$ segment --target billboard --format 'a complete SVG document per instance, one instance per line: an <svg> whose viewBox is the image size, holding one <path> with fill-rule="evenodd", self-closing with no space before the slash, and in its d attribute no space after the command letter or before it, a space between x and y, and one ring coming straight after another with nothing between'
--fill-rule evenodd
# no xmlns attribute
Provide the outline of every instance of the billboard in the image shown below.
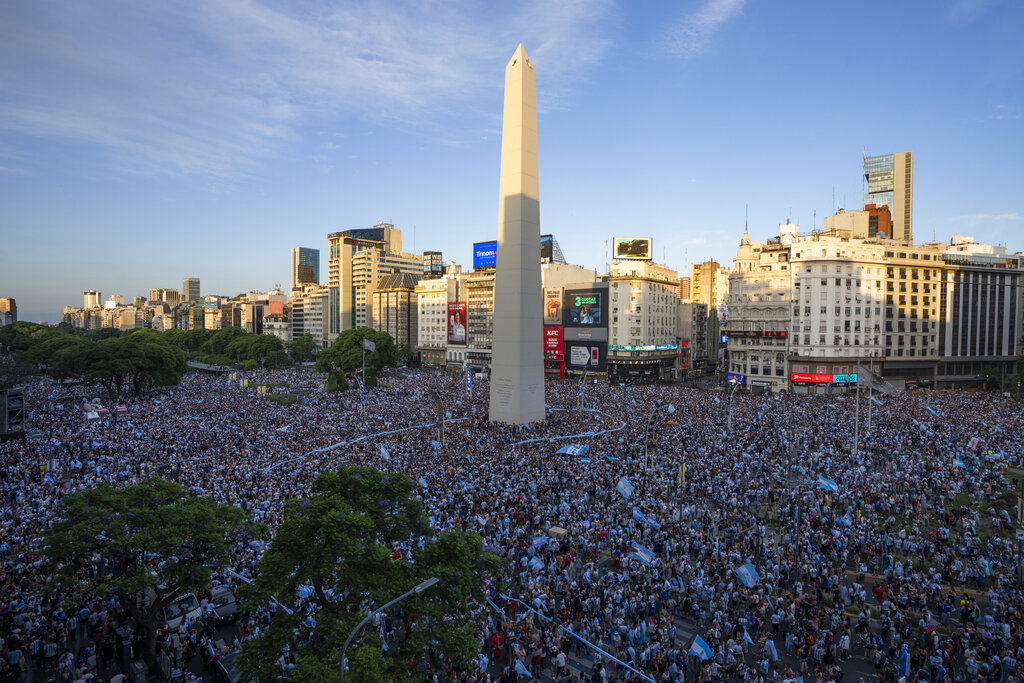
<svg viewBox="0 0 1024 683"><path fill-rule="evenodd" d="M268 315L283 315L284 311L284 301L268 301Z"/></svg>
<svg viewBox="0 0 1024 683"><path fill-rule="evenodd" d="M652 260L652 238L613 237L613 259Z"/></svg>
<svg viewBox="0 0 1024 683"><path fill-rule="evenodd" d="M692 366L692 359L690 345L690 341L681 341L678 346L677 359L677 370L689 370Z"/></svg>
<svg viewBox="0 0 1024 683"><path fill-rule="evenodd" d="M448 315L447 336L447 340L449 344L465 344L467 339L466 332L466 316L467 306L466 302L449 302L447 310Z"/></svg>
<svg viewBox="0 0 1024 683"><path fill-rule="evenodd" d="M497 240L487 242L474 243L473 248L473 268L496 267Z"/></svg>
<svg viewBox="0 0 1024 683"><path fill-rule="evenodd" d="M564 305L565 325L576 327L607 327L607 290L599 291L589 290L566 290L564 298Z"/></svg>
<svg viewBox="0 0 1024 683"><path fill-rule="evenodd" d="M564 344L563 329L561 326L544 326L544 346L545 358L548 360L561 360L563 356L563 342Z"/></svg>
<svg viewBox="0 0 1024 683"><path fill-rule="evenodd" d="M823 384L852 384L857 383L858 379L857 374L842 374L814 373L798 373L794 372L790 374L790 381L793 382Z"/></svg>
<svg viewBox="0 0 1024 683"><path fill-rule="evenodd" d="M726 381L732 383L742 385L744 384L744 375L731 372L726 373Z"/></svg>
<svg viewBox="0 0 1024 683"><path fill-rule="evenodd" d="M540 236L540 255L542 262L546 261L551 263L553 256L553 236L549 234Z"/></svg>
<svg viewBox="0 0 1024 683"><path fill-rule="evenodd" d="M564 343L565 353L565 362L568 369L580 371L585 370L603 372L606 368L607 343L601 342L574 342L568 341Z"/></svg>
<svg viewBox="0 0 1024 683"><path fill-rule="evenodd" d="M561 288L553 287L544 289L544 306L543 325L562 325L562 295Z"/></svg>

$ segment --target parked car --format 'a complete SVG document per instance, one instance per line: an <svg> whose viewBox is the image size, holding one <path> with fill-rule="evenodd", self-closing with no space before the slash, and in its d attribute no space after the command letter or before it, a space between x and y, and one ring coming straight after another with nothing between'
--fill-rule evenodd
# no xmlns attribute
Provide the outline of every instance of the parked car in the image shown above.
<svg viewBox="0 0 1024 683"><path fill-rule="evenodd" d="M237 601L235 596L230 587L224 585L216 586L211 589L211 602L216 615L217 623L231 623L236 621L239 617Z"/></svg>

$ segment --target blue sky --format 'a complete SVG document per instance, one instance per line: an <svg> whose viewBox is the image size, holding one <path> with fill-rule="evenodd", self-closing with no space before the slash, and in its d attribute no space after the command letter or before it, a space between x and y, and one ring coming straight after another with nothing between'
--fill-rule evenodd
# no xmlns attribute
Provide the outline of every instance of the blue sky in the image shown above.
<svg viewBox="0 0 1024 683"><path fill-rule="evenodd" d="M116 1L38 3L18 0L0 16L0 295L17 297L21 319L56 321L64 304L81 305L83 290L145 296L151 287L180 288L182 276L200 276L203 292L230 295L287 281L290 246L319 247L326 257L326 233L388 221L402 229L406 250L440 249L447 259L469 265L472 242L496 237L503 68L520 41L537 69L542 231L554 233L569 261L603 269L605 242L615 235L653 237L656 260L681 269L710 257L730 265L742 232L746 205L753 238L771 237L788 217L808 231L836 207L861 208L860 153L915 152L915 238L919 241L962 234L1024 250L1024 3L1008 0L832 3L725 0L614 3L601 0L395 3L223 0L171 3Z"/></svg>

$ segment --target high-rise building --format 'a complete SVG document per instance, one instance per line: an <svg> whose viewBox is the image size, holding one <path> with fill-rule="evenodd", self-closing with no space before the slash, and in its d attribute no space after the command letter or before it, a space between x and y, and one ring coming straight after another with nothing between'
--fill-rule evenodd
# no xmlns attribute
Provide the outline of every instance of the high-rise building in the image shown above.
<svg viewBox="0 0 1024 683"><path fill-rule="evenodd" d="M320 282L320 250L306 247L293 247L291 251L290 276L290 289L294 291L301 288L303 284Z"/></svg>
<svg viewBox="0 0 1024 683"><path fill-rule="evenodd" d="M717 307L727 299L729 283L729 270L713 260L709 260L702 263L691 265L690 288L690 300L705 304L709 310Z"/></svg>
<svg viewBox="0 0 1024 683"><path fill-rule="evenodd" d="M182 295L184 301L195 301L201 298L200 289L200 278L196 277L183 278L183 284Z"/></svg>
<svg viewBox="0 0 1024 683"><path fill-rule="evenodd" d="M101 293L95 290L89 290L84 292L84 299L83 308L86 309L99 308L101 305Z"/></svg>
<svg viewBox="0 0 1024 683"><path fill-rule="evenodd" d="M374 291L383 276L393 272L423 274L423 260L421 256L402 252L401 231L383 222L369 229L354 229L329 234L328 284L329 292L329 336L331 342L342 332L348 329L374 326L372 304Z"/></svg>
<svg viewBox="0 0 1024 683"><path fill-rule="evenodd" d="M892 233L889 237L908 246L913 246L912 220L913 198L913 159L912 152L899 153L875 156L866 156L863 161L863 173L866 189L864 196L865 209L869 204L877 207L888 206L892 222Z"/></svg>
<svg viewBox="0 0 1024 683"><path fill-rule="evenodd" d="M17 321L17 306L14 298L0 298L0 326L11 324Z"/></svg>
<svg viewBox="0 0 1024 683"><path fill-rule="evenodd" d="M684 302L689 301L691 296L691 277L680 277L678 280L678 288L677 293L680 300Z"/></svg>
<svg viewBox="0 0 1024 683"><path fill-rule="evenodd" d="M382 278L373 294L373 305L375 329L390 334L396 345L405 344L411 348L417 341L417 313L415 287L420 279L420 274L400 273L392 273Z"/></svg>

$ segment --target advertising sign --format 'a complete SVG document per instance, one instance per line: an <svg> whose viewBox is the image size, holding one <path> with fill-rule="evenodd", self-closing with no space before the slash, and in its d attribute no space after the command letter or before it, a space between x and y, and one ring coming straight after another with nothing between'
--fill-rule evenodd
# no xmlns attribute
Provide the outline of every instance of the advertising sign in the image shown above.
<svg viewBox="0 0 1024 683"><path fill-rule="evenodd" d="M566 326L584 327L593 327L606 326L607 311L606 307L607 303L604 291L586 290L566 290L564 307L566 318L565 322Z"/></svg>
<svg viewBox="0 0 1024 683"><path fill-rule="evenodd" d="M553 236L549 234L540 236L540 254L542 262L551 262L553 257Z"/></svg>
<svg viewBox="0 0 1024 683"><path fill-rule="evenodd" d="M466 302L448 302L448 312L447 339L449 344L466 344L466 316L467 306Z"/></svg>
<svg viewBox="0 0 1024 683"><path fill-rule="evenodd" d="M756 331L734 330L730 330L728 335L734 338L778 338L782 339L787 337L787 331Z"/></svg>
<svg viewBox="0 0 1024 683"><path fill-rule="evenodd" d="M268 314L273 315L283 315L284 309L284 301L268 301Z"/></svg>
<svg viewBox="0 0 1024 683"><path fill-rule="evenodd" d="M728 372L726 375L726 381L737 384L742 385L744 384L744 375L736 373Z"/></svg>
<svg viewBox="0 0 1024 683"><path fill-rule="evenodd" d="M677 370L689 370L692 365L691 350L689 341L681 341L679 344L677 354Z"/></svg>
<svg viewBox="0 0 1024 683"><path fill-rule="evenodd" d="M652 260L652 238L619 237L613 237L613 259Z"/></svg>
<svg viewBox="0 0 1024 683"><path fill-rule="evenodd" d="M568 341L564 343L565 353L565 361L568 368L575 370L604 371L606 367L607 344L603 342L574 342Z"/></svg>
<svg viewBox="0 0 1024 683"><path fill-rule="evenodd" d="M628 352L637 351L675 351L679 347L675 344L661 344L657 345L609 345L609 351L624 351Z"/></svg>
<svg viewBox="0 0 1024 683"><path fill-rule="evenodd" d="M561 288L554 287L545 289L543 325L562 325L562 297Z"/></svg>
<svg viewBox="0 0 1024 683"><path fill-rule="evenodd" d="M563 329L561 326L544 326L544 344L545 358L549 360L562 360L563 354L563 342L564 344Z"/></svg>
<svg viewBox="0 0 1024 683"><path fill-rule="evenodd" d="M858 379L857 374L834 374L832 377L832 382L838 384L852 384L857 383Z"/></svg>
<svg viewBox="0 0 1024 683"><path fill-rule="evenodd" d="M833 379L832 374L812 373L797 373L793 372L790 376L790 381L795 382L826 384L831 384Z"/></svg>
<svg viewBox="0 0 1024 683"><path fill-rule="evenodd" d="M473 246L473 268L496 267L497 240L487 242L475 243Z"/></svg>

